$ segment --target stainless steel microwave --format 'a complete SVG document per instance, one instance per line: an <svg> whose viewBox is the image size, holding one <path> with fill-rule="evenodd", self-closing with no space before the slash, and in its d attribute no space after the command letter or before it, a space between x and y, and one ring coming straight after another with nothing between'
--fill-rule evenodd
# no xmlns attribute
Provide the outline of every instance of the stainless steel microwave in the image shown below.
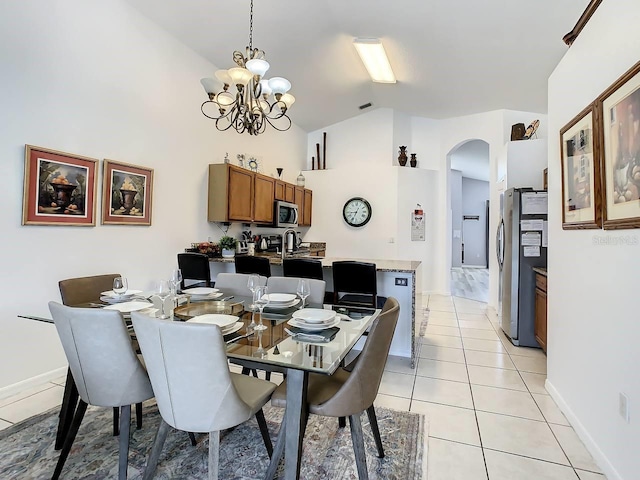
<svg viewBox="0 0 640 480"><path fill-rule="evenodd" d="M299 218L298 205L292 203L281 201L275 201L275 222L274 226L279 227L297 227Z"/></svg>

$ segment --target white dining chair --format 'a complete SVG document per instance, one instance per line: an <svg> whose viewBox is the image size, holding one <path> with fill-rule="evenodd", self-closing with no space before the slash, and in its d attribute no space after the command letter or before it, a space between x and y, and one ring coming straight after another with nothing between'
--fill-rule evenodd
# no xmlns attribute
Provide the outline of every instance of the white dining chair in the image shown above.
<svg viewBox="0 0 640 480"><path fill-rule="evenodd" d="M252 293L249 289L247 285L250 274L228 273L219 273L216 278L215 287L222 291L226 295L231 295L247 297L251 297ZM258 276L259 279L258 286L263 286L267 284L267 277L262 276Z"/></svg>
<svg viewBox="0 0 640 480"><path fill-rule="evenodd" d="M300 278L294 277L284 277L272 276L267 281L267 285L270 293L287 293L296 294L298 285ZM325 280L305 279L309 282L310 288L310 294L306 301L309 304L318 304L320 305L324 303L326 284Z"/></svg>

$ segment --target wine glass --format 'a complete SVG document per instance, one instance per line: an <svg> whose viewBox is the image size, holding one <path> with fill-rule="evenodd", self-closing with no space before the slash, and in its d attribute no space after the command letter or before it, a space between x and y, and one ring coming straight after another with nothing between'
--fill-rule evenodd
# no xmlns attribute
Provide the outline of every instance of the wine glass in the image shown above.
<svg viewBox="0 0 640 480"><path fill-rule="evenodd" d="M170 318L165 312L165 300L171 293L169 282L168 280L159 280L156 287L155 293L161 300L161 314L159 318L164 319Z"/></svg>
<svg viewBox="0 0 640 480"><path fill-rule="evenodd" d="M252 296L254 294L255 290L259 285L259 276L254 274L251 274L248 278L247 284L247 288L252 292ZM255 309L255 305L252 304L249 308L253 311ZM252 319L252 323L254 323L253 320L253 316Z"/></svg>
<svg viewBox="0 0 640 480"><path fill-rule="evenodd" d="M263 333L261 329L257 331L258 340L259 344L258 347L252 354L253 357L262 358L266 357L267 352L266 351L263 346L262 341L262 337Z"/></svg>
<svg viewBox="0 0 640 480"><path fill-rule="evenodd" d="M297 291L298 297L299 295L302 300L302 304L301 308L305 308L305 302L306 298L310 295L310 285L308 279L301 278L298 283L296 293Z"/></svg>
<svg viewBox="0 0 640 480"><path fill-rule="evenodd" d="M121 296L125 294L127 292L128 288L128 282L126 278L124 277L116 277L113 281L113 291L117 296Z"/></svg>
<svg viewBox="0 0 640 480"><path fill-rule="evenodd" d="M263 311L265 307L269 304L268 290L266 286L259 286L255 288L253 296L253 303L258 307L260 314L260 320L259 324L254 327L255 330L265 330L267 325L263 325Z"/></svg>
<svg viewBox="0 0 640 480"><path fill-rule="evenodd" d="M172 273L171 277L172 289L171 293L175 295L179 292L178 291L180 285L183 279L181 270L179 268L173 270Z"/></svg>

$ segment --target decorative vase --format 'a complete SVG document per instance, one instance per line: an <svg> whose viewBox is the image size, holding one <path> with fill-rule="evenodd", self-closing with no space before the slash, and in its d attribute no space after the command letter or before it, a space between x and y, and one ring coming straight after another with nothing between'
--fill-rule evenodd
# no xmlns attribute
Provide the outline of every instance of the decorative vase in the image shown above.
<svg viewBox="0 0 640 480"><path fill-rule="evenodd" d="M415 168L417 166L417 162L416 153L411 153L410 164L410 166Z"/></svg>
<svg viewBox="0 0 640 480"><path fill-rule="evenodd" d="M225 258L233 258L235 255L235 250L233 249L224 249L223 247L222 252L222 257Z"/></svg>
<svg viewBox="0 0 640 480"><path fill-rule="evenodd" d="M401 166L405 166L407 162L407 155L406 150L407 146L400 146L400 152L398 157L398 161Z"/></svg>
<svg viewBox="0 0 640 480"><path fill-rule="evenodd" d="M302 173L303 172L300 172L297 178L297 186L304 187L305 185L305 178Z"/></svg>

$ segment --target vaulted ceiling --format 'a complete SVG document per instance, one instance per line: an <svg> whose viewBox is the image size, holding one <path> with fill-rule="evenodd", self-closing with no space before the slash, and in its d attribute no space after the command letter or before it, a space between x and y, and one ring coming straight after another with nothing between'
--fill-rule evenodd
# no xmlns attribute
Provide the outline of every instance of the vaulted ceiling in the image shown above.
<svg viewBox="0 0 640 480"><path fill-rule="evenodd" d="M290 112L293 122L309 132L359 114L359 106L370 101L374 107L390 107L409 114L435 118L445 118L498 109L510 109L545 113L547 109L547 79L567 49L561 38L573 27L589 0L331 0L255 0L253 45L265 51L271 68L266 76L282 76L290 80L296 101ZM244 51L249 36L249 0L126 0L133 6L182 42L222 69L231 67L233 50ZM398 80L396 84L372 84L352 44L354 37L377 37L382 40ZM202 72L202 76L212 76L214 72ZM194 88L202 88L194 81Z"/></svg>

